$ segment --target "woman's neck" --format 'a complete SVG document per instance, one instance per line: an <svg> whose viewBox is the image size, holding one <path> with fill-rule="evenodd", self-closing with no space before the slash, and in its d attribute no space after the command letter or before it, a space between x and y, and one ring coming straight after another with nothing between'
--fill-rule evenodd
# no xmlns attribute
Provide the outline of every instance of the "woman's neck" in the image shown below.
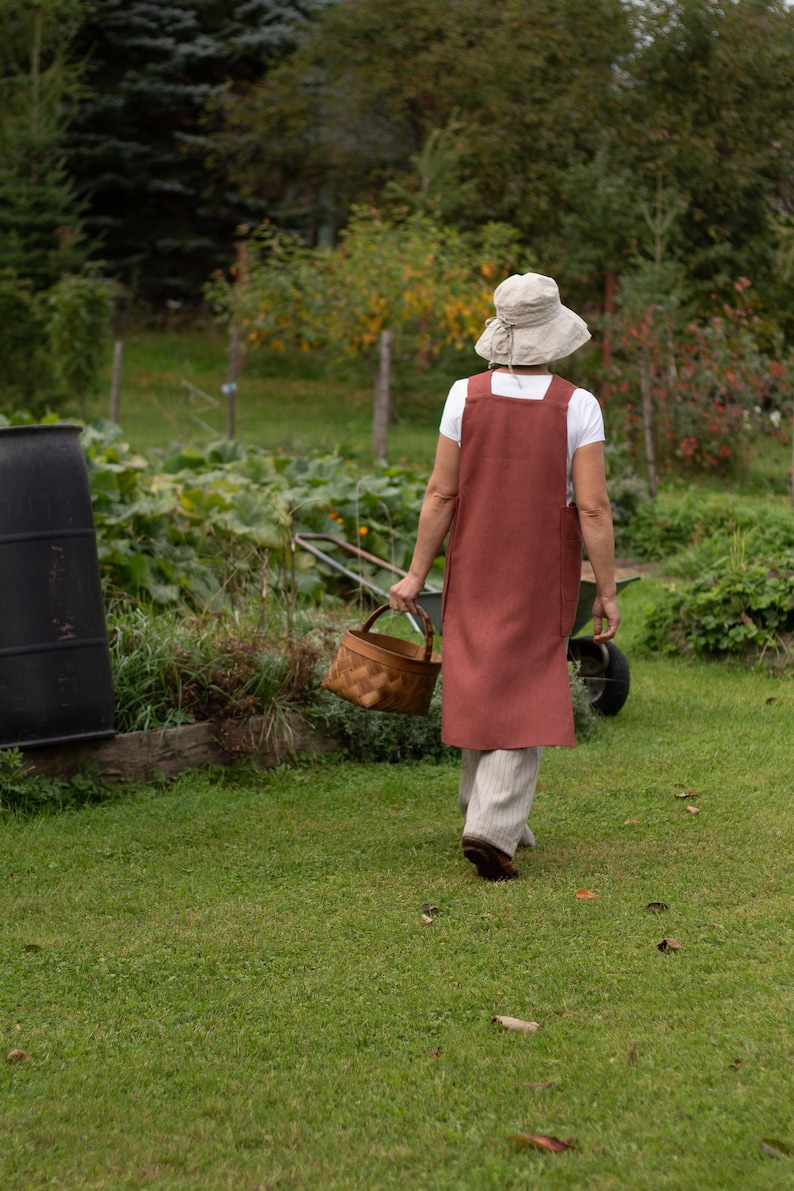
<svg viewBox="0 0 794 1191"><path fill-rule="evenodd" d="M512 372L521 375L547 375L549 372L548 365L544 365L528 366L513 366ZM502 366L495 370L502 373L508 373L511 371L508 366Z"/></svg>

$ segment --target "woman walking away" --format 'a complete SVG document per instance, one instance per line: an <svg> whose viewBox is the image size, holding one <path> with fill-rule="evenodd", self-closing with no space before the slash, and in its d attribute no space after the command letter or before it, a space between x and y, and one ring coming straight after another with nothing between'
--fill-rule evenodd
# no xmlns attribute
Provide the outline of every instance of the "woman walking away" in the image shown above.
<svg viewBox="0 0 794 1191"><path fill-rule="evenodd" d="M526 822L534 795L543 745L576 745L566 655L578 600L583 539L598 589L593 607L595 641L612 639L618 627L611 510L605 482L603 418L594 395L549 372L548 362L567 357L591 337L584 320L562 305L555 280L531 273L509 277L494 291L496 317L488 320L474 350L489 362L488 371L454 383L444 407L435 464L423 502L415 551L408 575L390 589L390 605L396 610L413 611L433 562L451 526L442 599L443 637L442 740L463 750L458 804L464 816L463 854L486 880L506 880L519 875L512 862L517 845L535 843Z"/></svg>

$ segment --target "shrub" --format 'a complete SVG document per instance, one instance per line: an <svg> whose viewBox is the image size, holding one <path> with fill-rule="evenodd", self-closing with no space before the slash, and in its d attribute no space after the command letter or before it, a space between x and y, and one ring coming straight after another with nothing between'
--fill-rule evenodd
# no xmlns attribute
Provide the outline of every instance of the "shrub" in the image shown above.
<svg viewBox="0 0 794 1191"><path fill-rule="evenodd" d="M640 509L650 501L650 495L646 481L638 476L635 472L628 444L607 444L605 448L606 472L614 526L616 553L629 553L631 545L630 528L637 516Z"/></svg>
<svg viewBox="0 0 794 1191"><path fill-rule="evenodd" d="M320 727L343 745L346 755L353 760L394 763L425 759L439 760L459 755L459 750L441 743L441 707L440 684L433 695L429 715L422 717L369 711L347 702L321 689L317 693L308 714L311 722Z"/></svg>
<svg viewBox="0 0 794 1191"><path fill-rule="evenodd" d="M346 754L353 760L396 763L423 759L442 760L459 756L460 749L441 743L441 711L442 681L438 682L432 699L429 714L425 717L368 711L320 689L308 710L309 719L343 744ZM578 740L587 739L597 731L597 717L592 708L586 686L571 664L569 668L576 735Z"/></svg>
<svg viewBox="0 0 794 1191"><path fill-rule="evenodd" d="M698 654L710 655L751 653L764 655L768 650L790 652L790 635L794 629L794 550L767 559L748 562L744 540L737 537L729 554L696 580L688 584L667 586L659 603L647 616L643 635L645 643L653 648L676 652L683 648Z"/></svg>
<svg viewBox="0 0 794 1191"><path fill-rule="evenodd" d="M48 408L57 409L78 404L97 390L102 364L101 345L107 333L112 300L108 284L97 278L91 270L83 274L66 275L47 291L35 291L32 283L11 269L0 270L0 356L4 364L0 378L0 410L11 415L22 406L32 415L39 416Z"/></svg>
<svg viewBox="0 0 794 1191"><path fill-rule="evenodd" d="M52 382L51 364L45 347L46 325L41 297L35 293L32 282L21 277L13 269L5 269L0 272L0 357L4 363L0 375L0 407L8 413L21 404L35 411L43 410L51 396Z"/></svg>
<svg viewBox="0 0 794 1191"><path fill-rule="evenodd" d="M568 664L575 732L577 741L586 739L594 735L598 729L598 717L593 709L587 684L580 677L577 668L572 662Z"/></svg>
<svg viewBox="0 0 794 1191"><path fill-rule="evenodd" d="M653 561L679 556L667 567L671 572L694 577L708 565L730 552L733 537L737 532L746 540L748 557L771 555L794 548L794 516L789 506L768 501L761 507L755 502L721 493L706 494L692 490L682 494L662 494L653 501L640 504L622 531L628 551L636 557Z"/></svg>
<svg viewBox="0 0 794 1191"><path fill-rule="evenodd" d="M113 299L110 285L96 276L95 270L88 269L84 273L65 275L46 294L47 321L46 330L55 381L63 401L76 401L82 406L85 400L97 392L99 385L103 343L108 338Z"/></svg>
<svg viewBox="0 0 794 1191"><path fill-rule="evenodd" d="M670 311L650 304L642 315L628 309L617 322L622 358L616 370L618 389L627 399L623 412L623 432L638 455L642 449L643 422L636 394L647 384L653 407L653 434L657 467L662 472L731 474L746 458L753 433L767 422L756 420L764 411L779 406L791 389L791 361L784 357L782 342L773 341L769 352L760 348L765 331L760 319L754 314L747 291L751 283L744 277L734 283L735 300L723 306L720 314L704 322L676 326Z"/></svg>

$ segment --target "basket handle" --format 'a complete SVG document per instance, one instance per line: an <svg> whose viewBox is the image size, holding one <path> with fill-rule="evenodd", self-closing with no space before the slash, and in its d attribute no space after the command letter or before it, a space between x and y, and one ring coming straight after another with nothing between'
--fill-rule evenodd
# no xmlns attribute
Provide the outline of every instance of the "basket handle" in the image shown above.
<svg viewBox="0 0 794 1191"><path fill-rule="evenodd" d="M422 619L425 633L425 652L423 662L429 662L431 658L433 645L433 626L428 616L422 607L417 603L416 608ZM384 604L372 612L365 622L362 627L363 632L370 630L376 619L386 612L391 610L389 604Z"/></svg>

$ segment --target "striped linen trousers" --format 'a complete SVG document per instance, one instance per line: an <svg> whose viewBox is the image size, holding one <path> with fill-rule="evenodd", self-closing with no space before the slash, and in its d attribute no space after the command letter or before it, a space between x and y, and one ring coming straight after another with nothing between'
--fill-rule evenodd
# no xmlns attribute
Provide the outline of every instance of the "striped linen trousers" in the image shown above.
<svg viewBox="0 0 794 1191"><path fill-rule="evenodd" d="M533 802L543 747L527 747L518 749L481 751L462 748L461 774L458 801L464 820L464 836L485 840L511 857L520 843L534 845L534 837L525 823Z"/></svg>

